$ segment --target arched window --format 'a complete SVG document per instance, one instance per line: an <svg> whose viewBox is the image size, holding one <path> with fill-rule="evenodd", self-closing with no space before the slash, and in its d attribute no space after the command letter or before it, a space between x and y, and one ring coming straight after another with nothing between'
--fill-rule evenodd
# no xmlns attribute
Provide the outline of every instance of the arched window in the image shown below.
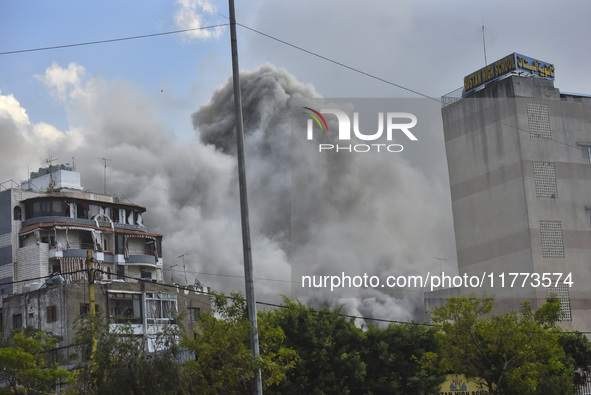
<svg viewBox="0 0 591 395"><path fill-rule="evenodd" d="M21 207L19 206L15 206L13 212L13 220L22 220L22 216Z"/></svg>

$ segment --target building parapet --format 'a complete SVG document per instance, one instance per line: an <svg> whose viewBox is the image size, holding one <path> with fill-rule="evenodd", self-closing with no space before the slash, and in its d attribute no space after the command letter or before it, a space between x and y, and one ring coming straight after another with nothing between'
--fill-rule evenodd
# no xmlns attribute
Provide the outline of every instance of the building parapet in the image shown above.
<svg viewBox="0 0 591 395"><path fill-rule="evenodd" d="M462 98L463 88L464 87L460 87L442 96L441 97L441 103L442 107L444 107Z"/></svg>

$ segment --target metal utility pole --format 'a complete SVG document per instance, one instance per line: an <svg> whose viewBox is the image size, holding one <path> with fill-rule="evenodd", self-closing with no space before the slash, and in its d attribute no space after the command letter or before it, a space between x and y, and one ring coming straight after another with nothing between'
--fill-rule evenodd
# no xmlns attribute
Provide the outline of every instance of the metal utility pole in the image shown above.
<svg viewBox="0 0 591 395"><path fill-rule="evenodd" d="M89 290L89 311L88 313L90 318L92 331L92 346L90 359L92 364L97 347L96 330L95 324L96 322L95 314L96 316L95 297L95 292L94 283L95 277L94 260L92 255L92 251L88 250L87 253L86 262L88 274Z"/></svg>
<svg viewBox="0 0 591 395"><path fill-rule="evenodd" d="M229 0L231 44L233 78L237 148L238 169L242 228L243 254L245 278L245 293L248 318L251 325L250 341L251 345L251 350L253 359L258 359L259 355L259 344L257 322L257 311L255 298L249 224L246 179L244 152L244 137L240 86L235 13L234 4L234 0ZM256 370L252 385L252 394L262 394L262 380L260 368Z"/></svg>
<svg viewBox="0 0 591 395"><path fill-rule="evenodd" d="M104 193L106 196L107 192L107 173L106 175L107 169L107 161L110 161L111 159L103 157L101 158L96 158L104 161Z"/></svg>

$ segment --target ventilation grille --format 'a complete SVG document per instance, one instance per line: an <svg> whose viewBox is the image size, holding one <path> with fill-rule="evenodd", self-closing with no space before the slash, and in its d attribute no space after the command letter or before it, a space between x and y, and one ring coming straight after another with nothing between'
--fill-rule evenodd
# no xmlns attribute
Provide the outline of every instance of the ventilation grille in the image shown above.
<svg viewBox="0 0 591 395"><path fill-rule="evenodd" d="M561 304L561 310L563 314L560 320L563 321L571 321L572 319L570 302L569 289L567 285L559 285L556 287L552 287L546 288L546 294L548 298L552 292L559 298Z"/></svg>
<svg viewBox="0 0 591 395"><path fill-rule="evenodd" d="M544 103L538 103L526 102L526 108L528 123L528 128L530 137L551 139L550 118L549 116L548 105Z"/></svg>
<svg viewBox="0 0 591 395"><path fill-rule="evenodd" d="M558 192L556 174L554 162L533 162L534 178L536 196L542 198L558 198Z"/></svg>
<svg viewBox="0 0 591 395"><path fill-rule="evenodd" d="M563 236L561 221L545 220L539 220L541 237L542 257L547 258L564 258L565 256Z"/></svg>

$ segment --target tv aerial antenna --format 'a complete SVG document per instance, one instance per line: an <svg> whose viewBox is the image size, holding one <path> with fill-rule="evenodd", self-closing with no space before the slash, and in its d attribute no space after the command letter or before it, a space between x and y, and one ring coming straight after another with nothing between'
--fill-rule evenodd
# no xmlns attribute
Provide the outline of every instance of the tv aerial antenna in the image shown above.
<svg viewBox="0 0 591 395"><path fill-rule="evenodd" d="M487 60L486 50L485 35L485 25L483 20L482 28L482 32L483 46L484 54L485 66L487 66L488 65Z"/></svg>
<svg viewBox="0 0 591 395"><path fill-rule="evenodd" d="M54 181L51 166L52 166L52 162L59 160L57 159L52 157L52 155L50 155L48 159L45 159L45 163L46 162L48 166L48 170L50 177L49 189L50 193L53 193L53 189L55 184Z"/></svg>
<svg viewBox="0 0 591 395"><path fill-rule="evenodd" d="M177 257L178 260L178 258L182 259L183 265L184 274L185 284L186 285L188 284L186 268L185 261L184 257L189 255L189 253L187 252Z"/></svg>
<svg viewBox="0 0 591 395"><path fill-rule="evenodd" d="M111 159L104 157L100 158L96 158L104 161L104 193L106 196L107 192L107 161L111 161Z"/></svg>

